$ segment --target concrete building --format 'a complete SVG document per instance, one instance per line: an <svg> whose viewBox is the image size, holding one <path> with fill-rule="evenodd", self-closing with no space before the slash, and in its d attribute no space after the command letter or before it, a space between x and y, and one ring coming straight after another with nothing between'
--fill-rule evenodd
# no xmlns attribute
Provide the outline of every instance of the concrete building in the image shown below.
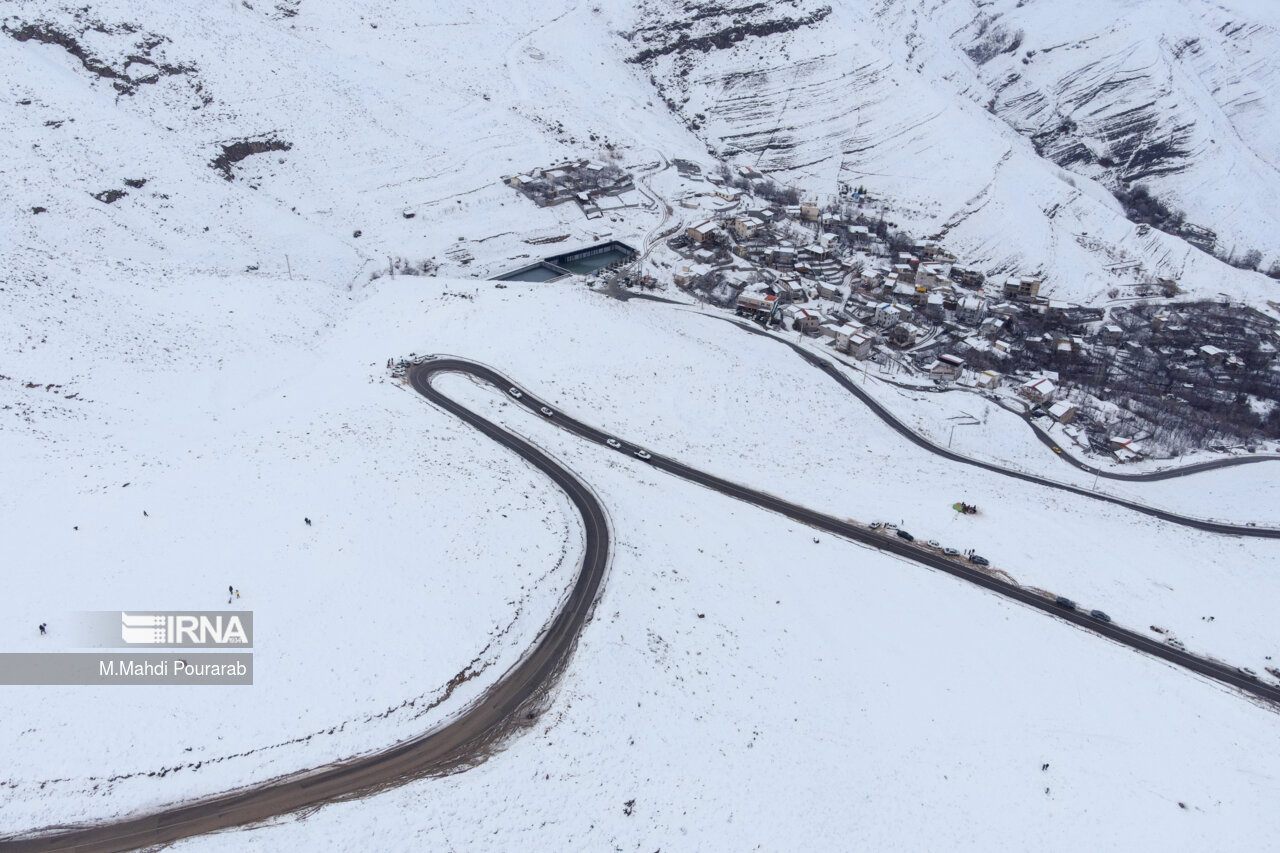
<svg viewBox="0 0 1280 853"><path fill-rule="evenodd" d="M1033 277L1026 277L1010 276L1004 283L1002 290L1002 298L1006 300L1029 301L1038 297L1041 284L1040 280Z"/></svg>
<svg viewBox="0 0 1280 853"><path fill-rule="evenodd" d="M926 315L932 319L939 320L943 318L944 314L944 297L940 294L936 293L932 293L927 295L926 310Z"/></svg>
<svg viewBox="0 0 1280 853"><path fill-rule="evenodd" d="M986 311L986 303L981 299L975 296L966 296L958 301L956 316L959 321L968 325L978 325L982 320Z"/></svg>
<svg viewBox="0 0 1280 853"><path fill-rule="evenodd" d="M858 359L865 359L870 356L873 343L873 339L868 335L861 333L855 333L849 337L846 347L848 353Z"/></svg>
<svg viewBox="0 0 1280 853"><path fill-rule="evenodd" d="M751 213L735 219L733 227L734 232L738 239L746 239L755 236L765 223Z"/></svg>
<svg viewBox="0 0 1280 853"><path fill-rule="evenodd" d="M891 303L881 303L875 307L874 323L881 328L891 328L901 322L903 314L902 310Z"/></svg>
<svg viewBox="0 0 1280 853"><path fill-rule="evenodd" d="M718 223L713 220L706 220L686 228L686 235L692 240L697 243L704 243L711 239L718 232L719 228Z"/></svg>

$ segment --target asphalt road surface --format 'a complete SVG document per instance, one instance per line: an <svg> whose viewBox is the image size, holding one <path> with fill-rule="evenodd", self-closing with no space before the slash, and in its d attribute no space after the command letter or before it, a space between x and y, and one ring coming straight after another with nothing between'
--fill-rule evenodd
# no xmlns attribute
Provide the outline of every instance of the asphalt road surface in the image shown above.
<svg viewBox="0 0 1280 853"><path fill-rule="evenodd" d="M518 398L508 392L515 385L488 366L450 357L431 357L409 371L408 380L419 393L533 464L564 490L583 517L586 542L582 568L562 609L526 656L459 717L447 725L377 753L304 772L234 792L111 823L74 829L50 828L41 835L0 840L2 851L123 851L164 844L195 835L242 826L332 802L362 796L413 779L462 769L485 757L503 736L536 716L534 709L563 669L594 606L609 559L609 529L603 508L582 482L539 449L438 393L429 380L440 372L464 373L494 386L541 417L543 405L553 409L550 420L573 434L635 459L643 448L564 415L522 388ZM1247 676L1229 665L1195 656L1146 635L1059 605L1037 592L1012 584L958 557L948 556L926 545L830 516L703 472L647 450L646 465L813 527L948 574L1111 640L1263 700L1280 704L1280 689ZM960 457L954 461L982 465Z"/></svg>
<svg viewBox="0 0 1280 853"><path fill-rule="evenodd" d="M1086 463L1070 454L1061 451L1056 440L1034 422L1029 413L1020 415L1029 425L1039 440L1053 451L1064 462L1078 469L1105 479L1133 482L1149 482L1171 479L1205 471L1271 461L1280 461L1280 457L1266 454L1254 454L1207 461L1156 471L1135 473L1114 472L1097 468Z"/></svg>
<svg viewBox="0 0 1280 853"><path fill-rule="evenodd" d="M1113 504L1176 524L1215 533L1262 538L1280 538L1280 529L1196 518L1153 507L1137 502L1012 469L964 455L938 445L914 431L830 362L805 348L748 325L731 321L736 327L788 346L813 367L822 371L865 404L874 414L910 442L934 454L951 461L1054 489ZM1262 456L1256 460L1247 458L1209 461L1177 469L1138 475L1123 475L1123 479L1144 480L1163 480L1268 459ZM1071 459L1077 467L1095 474L1095 469ZM1042 441L1048 438L1036 430ZM1050 439L1047 444L1054 447Z"/></svg>
<svg viewBox="0 0 1280 853"><path fill-rule="evenodd" d="M417 392L513 451L544 473L567 494L583 518L586 539L582 566L568 598L528 654L458 718L440 728L380 752L222 795L103 825L66 830L51 829L41 836L0 840L2 851L126 851L168 843L187 837L245 825L327 803L371 793L419 777L443 774L469 766L487 755L497 741L515 728L533 721L538 701L557 679L573 649L599 593L610 553L610 533L603 507L584 484L539 449L460 406L431 387L430 376L442 369L464 370L475 377L496 382L503 391L510 385L490 370L466 363L436 362L413 370L408 377Z"/></svg>
<svg viewBox="0 0 1280 853"><path fill-rule="evenodd" d="M585 439L606 445L610 437L620 445L615 451L632 456L642 450L650 455L646 463L655 468L810 526L938 570L962 579L1137 650L1271 702L1280 703L1280 688L1246 676L1231 665L1205 659L1169 645L1165 642L1110 622L1099 621L1083 611L1065 609L1040 593L1008 582L961 557L949 556L921 542L909 542L898 537L894 531L874 530L867 526L824 514L701 471L575 420L534 397L525 389L519 389L522 396L514 401L537 412L546 404L556 412L551 420L561 427ZM497 385L489 375L480 375L487 381ZM459 362L443 360L434 363L455 364Z"/></svg>

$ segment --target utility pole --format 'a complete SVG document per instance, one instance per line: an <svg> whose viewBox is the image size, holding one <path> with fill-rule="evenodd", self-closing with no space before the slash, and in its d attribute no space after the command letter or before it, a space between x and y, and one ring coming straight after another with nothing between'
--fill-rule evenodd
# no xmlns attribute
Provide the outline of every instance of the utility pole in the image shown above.
<svg viewBox="0 0 1280 853"><path fill-rule="evenodd" d="M289 279L292 280L291 267L289 256L285 254L286 263L288 274Z"/></svg>
<svg viewBox="0 0 1280 853"><path fill-rule="evenodd" d="M951 447L952 439L954 435L954 431L956 426L957 425L953 424L949 433L948 446L947 444L948 449Z"/></svg>

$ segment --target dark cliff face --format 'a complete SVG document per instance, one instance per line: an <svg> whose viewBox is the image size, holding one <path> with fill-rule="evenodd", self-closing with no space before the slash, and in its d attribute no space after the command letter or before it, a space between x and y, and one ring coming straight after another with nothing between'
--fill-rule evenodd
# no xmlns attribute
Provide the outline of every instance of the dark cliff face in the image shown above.
<svg viewBox="0 0 1280 853"><path fill-rule="evenodd" d="M727 49L749 38L762 38L818 24L832 13L831 7L825 5L806 10L799 2L772 4L755 2L737 5L707 2L687 4L687 17L645 24L628 35L628 39L640 48L630 61L644 64L664 55ZM645 16L652 21L657 16Z"/></svg>
<svg viewBox="0 0 1280 853"><path fill-rule="evenodd" d="M153 85L167 78L178 78L186 81L197 100L196 109L209 104L212 99L204 92L195 64L169 60L170 40L165 36L145 30L136 24L127 22L110 23L93 18L87 7L73 12L70 20L59 23L41 19L6 18L0 26L4 34L20 42L34 42L58 47L77 60L85 71L110 84L122 96L135 95L142 86ZM117 47L112 56L101 55L88 45L87 33L105 37Z"/></svg>

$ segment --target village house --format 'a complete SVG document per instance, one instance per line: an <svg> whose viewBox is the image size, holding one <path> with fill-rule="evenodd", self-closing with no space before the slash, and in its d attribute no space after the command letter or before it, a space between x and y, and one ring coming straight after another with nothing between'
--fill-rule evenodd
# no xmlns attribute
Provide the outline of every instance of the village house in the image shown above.
<svg viewBox="0 0 1280 853"><path fill-rule="evenodd" d="M1065 425L1071 423L1076 417L1078 410L1076 406L1065 401L1060 401L1051 405L1048 410L1049 416L1057 422Z"/></svg>
<svg viewBox="0 0 1280 853"><path fill-rule="evenodd" d="M733 229L736 237L740 240L747 239L756 235L764 223L752 214L748 214L737 218L733 221Z"/></svg>
<svg viewBox="0 0 1280 853"><path fill-rule="evenodd" d="M1047 377L1032 378L1018 388L1018 394L1035 404L1043 404L1051 402L1057 389L1053 380Z"/></svg>
<svg viewBox="0 0 1280 853"><path fill-rule="evenodd" d="M927 295L926 310L926 315L931 318L937 320L941 320L944 315L944 298L941 294L935 293Z"/></svg>
<svg viewBox="0 0 1280 853"><path fill-rule="evenodd" d="M900 348L908 347L914 344L918 338L919 334L919 328L908 322L900 322L891 329L889 335L889 340L891 344Z"/></svg>
<svg viewBox="0 0 1280 853"><path fill-rule="evenodd" d="M1226 351L1212 345L1204 345L1199 348L1199 354L1207 363L1213 366L1221 365L1226 355Z"/></svg>
<svg viewBox="0 0 1280 853"><path fill-rule="evenodd" d="M810 221L815 222L819 220L821 212L817 201L802 201L799 207L800 218L806 221Z"/></svg>
<svg viewBox="0 0 1280 853"><path fill-rule="evenodd" d="M949 354L943 354L925 367L926 371L936 378L949 379L955 379L960 376L964 362L962 358Z"/></svg>
<svg viewBox="0 0 1280 853"><path fill-rule="evenodd" d="M949 272L949 277L957 284L962 287L974 290L981 289L986 278L978 271L953 265Z"/></svg>
<svg viewBox="0 0 1280 853"><path fill-rule="evenodd" d="M997 339L1004 329L1006 322L1003 318L993 317L988 317L981 322L979 329L979 333L984 337L991 339Z"/></svg>
<svg viewBox="0 0 1280 853"><path fill-rule="evenodd" d="M988 370L982 372L976 377L975 382L976 387L989 390L997 388L1000 384L1001 378L1000 374L995 371Z"/></svg>
<svg viewBox="0 0 1280 853"><path fill-rule="evenodd" d="M1023 301L1029 301L1038 297L1041 284L1039 279L1032 277L1009 276L1004 283L1002 290L1002 298L1006 300Z"/></svg>
<svg viewBox="0 0 1280 853"><path fill-rule="evenodd" d="M961 322L970 325L976 325L982 321L986 310L986 305L983 300L975 296L966 296L959 301L956 312L957 319Z"/></svg>
<svg viewBox="0 0 1280 853"><path fill-rule="evenodd" d="M1143 458L1143 449L1140 443L1131 438L1113 437L1109 439L1109 447L1114 458L1119 462L1124 463L1137 461Z"/></svg>
<svg viewBox="0 0 1280 853"><path fill-rule="evenodd" d="M798 306L790 306L783 311L784 316L789 322L793 330L806 333L818 330L822 318L817 313Z"/></svg>
<svg viewBox="0 0 1280 853"><path fill-rule="evenodd" d="M855 333L849 336L846 346L846 351L851 355L860 360L868 358L870 356L873 343L873 338L863 333Z"/></svg>
<svg viewBox="0 0 1280 853"><path fill-rule="evenodd" d="M764 313L771 313L776 305L777 301L777 296L743 292L737 297L736 308L741 311Z"/></svg>
<svg viewBox="0 0 1280 853"><path fill-rule="evenodd" d="M790 276L781 276L771 285L781 303L803 302L808 300L808 296L796 277Z"/></svg>
<svg viewBox="0 0 1280 853"><path fill-rule="evenodd" d="M719 224L713 220L706 220L691 226L686 229L686 235L693 241L700 244L708 241L719 231Z"/></svg>
<svg viewBox="0 0 1280 853"><path fill-rule="evenodd" d="M872 235L868 226L854 225L846 228L851 244L855 247L859 248L868 246L872 239Z"/></svg>
<svg viewBox="0 0 1280 853"><path fill-rule="evenodd" d="M933 289L945 287L949 287L951 283L945 267L936 263L920 264L916 272L915 283Z"/></svg>
<svg viewBox="0 0 1280 853"><path fill-rule="evenodd" d="M803 247L800 251L800 255L802 259L808 262L814 262L823 260L827 257L828 251L827 247L817 242L813 242Z"/></svg>
<svg viewBox="0 0 1280 853"><path fill-rule="evenodd" d="M814 285L820 297L826 299L837 299L841 298L842 293L834 283L820 279L815 279Z"/></svg>
<svg viewBox="0 0 1280 853"><path fill-rule="evenodd" d="M902 319L903 315L903 310L899 307L891 303L885 302L876 306L874 318L875 325L884 328L891 328L898 324Z"/></svg>

